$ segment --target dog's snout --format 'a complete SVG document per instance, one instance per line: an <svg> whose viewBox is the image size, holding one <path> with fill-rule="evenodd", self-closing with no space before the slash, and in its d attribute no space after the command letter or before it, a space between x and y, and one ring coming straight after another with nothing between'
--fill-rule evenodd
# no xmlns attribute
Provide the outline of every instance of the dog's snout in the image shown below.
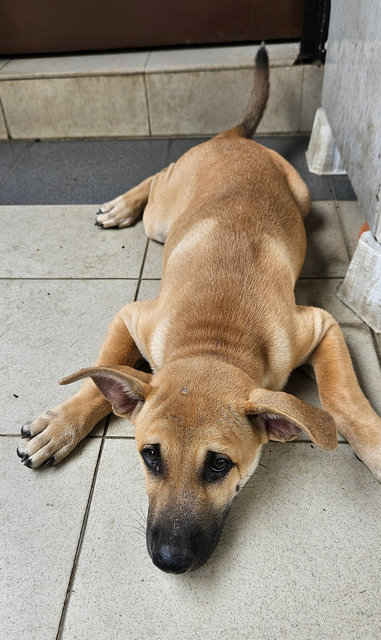
<svg viewBox="0 0 381 640"><path fill-rule="evenodd" d="M210 556L217 544L228 509L206 522L204 517L200 524L200 518L188 517L180 519L178 515L170 517L166 512L154 522L148 517L147 534L146 538L148 551L155 566L166 572L176 574L183 573L189 570L198 568L205 563Z"/></svg>
<svg viewBox="0 0 381 640"><path fill-rule="evenodd" d="M173 527L152 526L147 528L147 547L153 562L158 568L166 572L175 574L184 573L192 567L194 558L189 532L183 529L175 531Z"/></svg>
<svg viewBox="0 0 381 640"><path fill-rule="evenodd" d="M193 559L190 553L185 549L168 544L164 544L160 546L154 546L151 556L154 564L160 569L168 573L180 574L185 572L191 568L193 563Z"/></svg>

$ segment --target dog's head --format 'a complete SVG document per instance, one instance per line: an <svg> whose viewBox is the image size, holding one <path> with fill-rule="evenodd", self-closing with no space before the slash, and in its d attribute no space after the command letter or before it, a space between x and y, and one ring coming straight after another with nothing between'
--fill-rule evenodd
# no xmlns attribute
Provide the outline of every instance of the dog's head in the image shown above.
<svg viewBox="0 0 381 640"><path fill-rule="evenodd" d="M287 394L256 388L251 378L234 367L223 363L194 358L168 365L153 376L128 367L94 367L83 370L65 379L64 384L90 375L103 394L111 403L115 413L131 420L136 428L136 441L145 473L149 507L147 526L147 547L154 564L164 571L178 573L201 566L210 556L218 541L233 498L253 472L258 462L262 447L269 439L283 441L295 439L302 428L318 446L332 450L337 444L335 425L330 415Z"/></svg>

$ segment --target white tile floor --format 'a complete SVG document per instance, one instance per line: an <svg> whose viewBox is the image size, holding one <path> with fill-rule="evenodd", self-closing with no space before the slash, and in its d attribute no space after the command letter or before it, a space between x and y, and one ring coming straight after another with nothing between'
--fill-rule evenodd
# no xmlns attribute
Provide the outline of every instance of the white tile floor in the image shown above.
<svg viewBox="0 0 381 640"><path fill-rule="evenodd" d="M55 384L61 376L92 362L107 325L118 308L129 300L153 297L158 290L161 266L161 247L151 241L144 261L146 242L141 223L132 230L102 232L93 225L95 206L66 206L0 207L2 268L0 281L2 312L1 362L3 395L3 419L0 424L1 468L1 570L0 637L13 640L178 638L299 640L328 638L332 640L373 639L381 637L380 581L381 487L342 440L334 452L321 451L303 438L293 443L268 445L257 472L235 503L225 539L205 566L192 574L174 576L161 573L148 559L138 513L146 509L143 479L134 445L132 425L115 417L102 423L61 466L33 472L20 464L15 452L22 423L71 392ZM311 247L296 293L299 302L326 307L342 324L362 384L375 407L381 412L380 367L373 333L334 296L344 274L361 220L356 203L315 202L307 227ZM303 372L297 371L288 382L288 391L318 405L315 383Z"/></svg>

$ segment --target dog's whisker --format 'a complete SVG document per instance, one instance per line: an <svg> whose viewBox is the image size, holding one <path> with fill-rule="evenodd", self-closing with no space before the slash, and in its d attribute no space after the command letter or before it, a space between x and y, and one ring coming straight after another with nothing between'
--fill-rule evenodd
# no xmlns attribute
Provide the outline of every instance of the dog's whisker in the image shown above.
<svg viewBox="0 0 381 640"><path fill-rule="evenodd" d="M130 503L128 503L128 506L134 511L143 527L144 526L146 525L146 520L142 514Z"/></svg>
<svg viewBox="0 0 381 640"><path fill-rule="evenodd" d="M141 529L145 531L146 527L145 528L145 523L142 522L142 521L135 518L134 517L134 521L137 523L135 524L141 528Z"/></svg>
<svg viewBox="0 0 381 640"><path fill-rule="evenodd" d="M219 541L217 546L216 548L228 547L230 542L231 541L223 539Z"/></svg>
<svg viewBox="0 0 381 640"><path fill-rule="evenodd" d="M127 527L133 530L137 533L145 537L146 536L146 532L145 528L140 525L140 523L135 524L137 525L130 524L126 525L129 526Z"/></svg>
<svg viewBox="0 0 381 640"><path fill-rule="evenodd" d="M138 523L135 525L131 524L127 525L128 527L136 530L137 531L143 532L144 530L144 528Z"/></svg>
<svg viewBox="0 0 381 640"><path fill-rule="evenodd" d="M134 529L133 528L134 534L136 534L140 537L144 539L146 539L146 535L142 532Z"/></svg>
<svg viewBox="0 0 381 640"><path fill-rule="evenodd" d="M224 536L225 536L229 534L233 531L237 531L238 530L237 525L240 524L236 522L229 524L226 526L225 526L221 535Z"/></svg>
<svg viewBox="0 0 381 640"><path fill-rule="evenodd" d="M238 521L242 518L242 514L240 513L236 513L231 515L229 514L228 516L225 523L225 528L230 526L234 523Z"/></svg>
<svg viewBox="0 0 381 640"><path fill-rule="evenodd" d="M220 540L229 540L233 539L233 535L239 530L238 528L234 528L234 529L223 531L220 537Z"/></svg>
<svg viewBox="0 0 381 640"><path fill-rule="evenodd" d="M142 505L140 502L139 507L140 511L143 519L146 524L147 522L147 517L143 511Z"/></svg>
<svg viewBox="0 0 381 640"><path fill-rule="evenodd" d="M129 473L138 466L140 465L140 461L139 461L136 463L125 472L128 473Z"/></svg>

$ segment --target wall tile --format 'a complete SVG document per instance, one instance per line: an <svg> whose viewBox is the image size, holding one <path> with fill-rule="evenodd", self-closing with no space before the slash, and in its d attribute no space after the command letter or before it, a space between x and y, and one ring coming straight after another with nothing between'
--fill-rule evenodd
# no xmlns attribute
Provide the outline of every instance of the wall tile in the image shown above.
<svg viewBox="0 0 381 640"><path fill-rule="evenodd" d="M202 71L183 73L147 74L147 88L152 135L173 135L212 134L233 126L241 120L245 112L252 86L252 71L248 69L238 70ZM298 123L302 77L302 67L288 67L271 69L271 89L269 102L263 119L258 129L259 133L270 132L297 131Z"/></svg>
<svg viewBox="0 0 381 640"><path fill-rule="evenodd" d="M143 75L136 75L126 77L114 76L106 76L79 78L64 78L2 81L0 85L0 93L12 138L63 138L149 135Z"/></svg>

